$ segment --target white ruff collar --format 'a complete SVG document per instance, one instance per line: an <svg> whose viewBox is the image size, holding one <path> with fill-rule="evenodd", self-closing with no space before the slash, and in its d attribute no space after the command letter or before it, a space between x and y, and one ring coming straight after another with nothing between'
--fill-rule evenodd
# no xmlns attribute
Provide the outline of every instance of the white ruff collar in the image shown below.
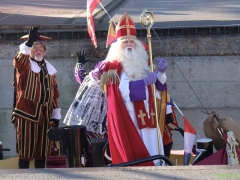
<svg viewBox="0 0 240 180"><path fill-rule="evenodd" d="M38 73L39 73L41 69L38 64L38 63L30 59L31 69L33 72ZM45 61L49 76L50 75L54 75L57 71L46 59Z"/></svg>

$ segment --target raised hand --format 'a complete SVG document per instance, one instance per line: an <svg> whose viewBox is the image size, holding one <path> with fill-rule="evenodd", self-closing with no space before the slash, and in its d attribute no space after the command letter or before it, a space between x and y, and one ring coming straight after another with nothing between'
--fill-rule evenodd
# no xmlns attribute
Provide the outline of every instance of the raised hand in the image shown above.
<svg viewBox="0 0 240 180"><path fill-rule="evenodd" d="M83 69L83 65L90 59L86 58L86 54L87 54L85 50L80 50L80 51L76 53L78 58L77 61L76 65L75 66L75 77L77 75L78 71L81 71L79 70Z"/></svg>
<svg viewBox="0 0 240 180"><path fill-rule="evenodd" d="M157 58L156 61L157 59L157 69L161 74L165 72L166 68L168 67L168 63L165 59L161 58Z"/></svg>
<svg viewBox="0 0 240 180"><path fill-rule="evenodd" d="M33 28L32 26L29 30L29 36L27 41L26 44L28 47L32 47L33 43L37 40L39 36L38 33L38 29L35 25Z"/></svg>
<svg viewBox="0 0 240 180"><path fill-rule="evenodd" d="M82 65L86 63L86 61L87 63L89 59L87 57L86 59L87 52L84 50L80 50L80 51L76 53L78 58L77 63L81 63Z"/></svg>

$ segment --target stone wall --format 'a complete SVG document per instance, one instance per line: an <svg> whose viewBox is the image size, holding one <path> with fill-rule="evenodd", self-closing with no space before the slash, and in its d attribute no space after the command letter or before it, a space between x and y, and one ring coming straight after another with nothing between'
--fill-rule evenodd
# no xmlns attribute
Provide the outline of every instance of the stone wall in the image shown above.
<svg viewBox="0 0 240 180"><path fill-rule="evenodd" d="M240 97L239 92L240 85L239 80L239 65L240 59L238 55L240 51L239 40L240 42L240 35L223 35L219 36L188 36L160 37L160 40L155 37L152 38L153 53L155 57L162 56L169 62L169 66L167 70L167 75L168 91L176 103L181 109L203 108L233 108L238 109L240 105L239 102ZM81 49L87 49L92 59L85 66L86 70L91 70L98 61L104 59L107 53L105 46L105 39L99 39L99 45L97 49L94 49L90 41L85 39L77 40L64 39L62 40L55 40L48 43L49 49L46 58L55 66L58 71L57 76L59 89L61 94L60 101L60 105L62 109L62 120L71 103L75 95L79 85L74 78L74 68L76 61L76 52ZM15 54L18 50L18 47L21 42L17 40L5 40L0 42L0 106L0 139L3 143L3 148L10 148L11 152L4 152L4 156L15 156L15 133L13 125L11 123L11 115L13 96L13 89L12 85L13 79L13 70L12 61ZM140 39L147 42L145 37ZM63 126L62 122L60 125Z"/></svg>

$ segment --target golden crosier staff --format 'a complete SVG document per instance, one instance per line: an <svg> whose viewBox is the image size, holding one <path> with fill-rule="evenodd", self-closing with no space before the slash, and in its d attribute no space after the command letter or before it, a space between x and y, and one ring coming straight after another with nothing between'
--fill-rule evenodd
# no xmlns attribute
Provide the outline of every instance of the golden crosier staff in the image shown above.
<svg viewBox="0 0 240 180"><path fill-rule="evenodd" d="M140 21L143 26L147 29L147 36L149 49L150 61L150 65L152 73L154 71L152 55L151 37L151 31L150 33L151 28L154 23L154 18L153 13L145 9L142 13L140 17ZM158 145L159 155L161 155L160 138L160 130L158 120L157 104L156 97L156 91L155 84L152 84L153 94L154 99L155 113L157 127L157 131Z"/></svg>

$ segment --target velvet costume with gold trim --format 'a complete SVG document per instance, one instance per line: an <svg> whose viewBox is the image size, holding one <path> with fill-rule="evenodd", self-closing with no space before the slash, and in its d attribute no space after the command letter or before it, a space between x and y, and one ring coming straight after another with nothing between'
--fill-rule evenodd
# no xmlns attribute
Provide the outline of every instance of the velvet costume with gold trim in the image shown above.
<svg viewBox="0 0 240 180"><path fill-rule="evenodd" d="M52 115L52 110L57 108L58 104L59 92L57 86L56 79L55 75L50 75L46 72L41 77L40 73L35 73L31 70L30 61L29 55L25 55L19 52L15 57L13 64L16 69L16 80L15 84L16 92L16 106L14 109L13 114L23 118L37 123L41 123L41 109L46 105L49 109L49 117L53 116ZM42 80L47 86L42 86Z"/></svg>
<svg viewBox="0 0 240 180"><path fill-rule="evenodd" d="M170 97L166 90L161 92L160 93L161 99L157 100L157 104L159 111L158 110L159 116L159 125L161 129L161 132L163 132L163 144L166 145L172 142L172 135L171 130L172 130L178 127L178 124L177 119L175 114L174 109L172 105L169 105L170 99ZM167 118L166 117L168 113L171 117L171 121L168 122ZM169 113L168 111L170 110L167 110L167 106L170 106L171 109Z"/></svg>
<svg viewBox="0 0 240 180"><path fill-rule="evenodd" d="M15 126L17 131L17 152L21 159L30 160L34 158L37 159L42 159L46 158L49 153L50 148L50 144L46 134L48 129L52 127L51 118L55 118L55 111L59 109L58 104L59 92L57 86L55 73L57 72L50 63L45 60L38 62L30 59L28 53L21 53L21 47L25 46L25 44L20 45L20 46L20 52L17 53L14 59L13 63L15 70L15 80L14 84L15 88L15 95L16 103L12 115L12 122ZM60 117L55 119L58 119L62 118L58 114L57 116Z"/></svg>

